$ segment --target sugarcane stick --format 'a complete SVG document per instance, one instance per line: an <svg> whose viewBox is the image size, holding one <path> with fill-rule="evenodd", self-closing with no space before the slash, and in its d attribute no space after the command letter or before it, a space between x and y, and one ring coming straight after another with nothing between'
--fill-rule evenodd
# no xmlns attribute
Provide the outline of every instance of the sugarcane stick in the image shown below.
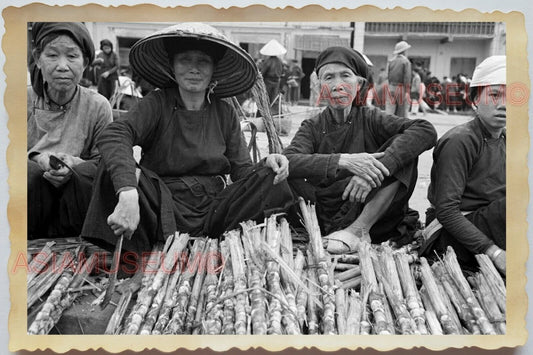
<svg viewBox="0 0 533 355"><path fill-rule="evenodd" d="M296 301L297 317L300 327L300 329L304 329L304 327L307 323L307 308L308 296L307 292L298 287L296 297ZM308 279L308 274L307 270L303 270L301 274L303 280Z"/></svg>
<svg viewBox="0 0 533 355"><path fill-rule="evenodd" d="M205 278L204 284L205 296L205 306L204 308L206 313L202 325L202 333L212 335L221 333L222 327L222 304L217 302L218 298L218 279L217 272L221 278L223 265L219 265L218 260L217 262L213 267L213 272L208 272ZM212 238L209 242L209 255L214 255L214 253L218 253L218 240ZM223 264L225 260L221 260Z"/></svg>
<svg viewBox="0 0 533 355"><path fill-rule="evenodd" d="M308 296L307 310L308 334L318 334L319 330L318 316L317 309L317 304ZM308 280L308 284L310 289L313 293L317 291L318 287L318 282L315 268L308 268L307 271ZM309 248L306 252L307 252L308 260L312 260L312 254Z"/></svg>
<svg viewBox="0 0 533 355"><path fill-rule="evenodd" d="M430 299L425 288L426 287L422 287L419 294L422 302L425 308L425 317L427 321L427 326L428 324L430 334L435 335L443 335L444 333L436 314Z"/></svg>
<svg viewBox="0 0 533 355"><path fill-rule="evenodd" d="M167 287L167 291L165 295L157 321L154 326L152 330L152 335L158 335L162 334L170 319L170 314L173 307L174 307L177 300L178 291L177 287L182 271L178 262L177 268L171 276ZM186 254L181 255L186 257Z"/></svg>
<svg viewBox="0 0 533 355"><path fill-rule="evenodd" d="M354 253L350 254L342 254L332 255L331 257L333 262L334 259L335 260L339 263L344 264L359 264L359 257L358 253Z"/></svg>
<svg viewBox="0 0 533 355"><path fill-rule="evenodd" d="M481 332L475 318L471 312L469 307L461 293L457 289L450 276L446 271L442 262L438 261L432 265L432 269L436 277L440 282L442 286L456 310L458 315L463 321L468 331L472 334L476 335L481 334Z"/></svg>
<svg viewBox="0 0 533 355"><path fill-rule="evenodd" d="M362 280L361 276L357 276L353 278L346 280L341 283L340 287L346 290L348 289L352 289L356 290L356 289L360 288L360 287Z"/></svg>
<svg viewBox="0 0 533 355"><path fill-rule="evenodd" d="M305 263L306 263L304 254L303 253L300 249L297 249L296 254L294 258L294 274L295 274L297 278L302 279L302 277L301 277L304 272ZM299 289L299 285L297 284L293 284L294 290Z"/></svg>
<svg viewBox="0 0 533 355"><path fill-rule="evenodd" d="M244 335L248 332L246 328L247 322L246 308L248 303L247 296L248 295L240 291L247 289L247 283L245 269L244 255L240 241L240 234L236 231L231 231L227 233L226 238L231 254L234 285L235 299L236 299L235 306L235 333L238 335Z"/></svg>
<svg viewBox="0 0 533 355"><path fill-rule="evenodd" d="M127 309L127 307L131 300L133 291L129 289L122 293L114 312L109 321L104 334L111 335L118 334L118 330L120 326L122 320Z"/></svg>
<svg viewBox="0 0 533 355"><path fill-rule="evenodd" d="M440 296L445 305L449 315L451 319L454 323L460 334L469 333L462 325L458 315L451 301L442 284L438 278L434 275L438 290Z"/></svg>
<svg viewBox="0 0 533 355"><path fill-rule="evenodd" d="M337 326L338 334L342 335L343 334L347 334L347 330L346 307L346 297L345 290L339 287L341 283L337 281L337 288L335 292L335 304L336 314Z"/></svg>
<svg viewBox="0 0 533 355"><path fill-rule="evenodd" d="M460 268L455 253L451 247L448 247L445 255L444 256L444 263L448 272L470 307L472 312L476 318L483 334L496 334L494 328L487 318L485 313L479 304Z"/></svg>
<svg viewBox="0 0 533 355"><path fill-rule="evenodd" d="M225 240L220 242L220 247L223 263L223 268L221 278L221 293L220 297L224 299L222 311L222 334L235 334L235 329L234 325L235 319L235 312L234 307L235 301L235 297L227 297L234 293L233 292L234 287L231 256L227 240Z"/></svg>
<svg viewBox="0 0 533 355"><path fill-rule="evenodd" d="M316 217L316 213L314 205L306 205L305 201L300 196L299 203L300 209L302 213L303 218L305 227L309 235L311 251L314 256L315 260L321 260L325 257L325 253L322 241L322 238L319 225Z"/></svg>
<svg viewBox="0 0 533 355"><path fill-rule="evenodd" d="M371 258L370 253L371 248L369 242L362 242L358 244L358 248L360 260L360 264L362 280L366 287L367 287L372 291L377 291L377 282L373 265Z"/></svg>
<svg viewBox="0 0 533 355"><path fill-rule="evenodd" d="M282 259L287 265L291 270L295 270L295 267L293 255L293 246L289 224L285 218L281 218L279 223L280 235L280 254ZM284 269L280 269L280 274L282 285L285 290L290 289L293 293L296 289L294 285L291 278Z"/></svg>
<svg viewBox="0 0 533 355"><path fill-rule="evenodd" d="M281 292L279 269L279 265L271 259L267 263L267 272L266 277L268 288L268 290L278 297L274 297L270 296L269 305L269 312L270 316L269 319L268 334L273 334L278 335L282 334L282 308L280 299L282 290ZM276 228L275 221L271 218L267 219L266 238L267 247L270 248L274 254L279 253L280 241L279 243L280 233Z"/></svg>
<svg viewBox="0 0 533 355"><path fill-rule="evenodd" d="M160 243L156 243L153 248L150 254L146 263L143 263L142 268L143 272L143 276L141 280L141 289L147 289L151 284L161 264L163 253L163 247ZM167 240L173 240L174 236L169 236Z"/></svg>
<svg viewBox="0 0 533 355"><path fill-rule="evenodd" d="M371 288L364 284L362 279L361 288L362 299L361 306L361 314L360 335L369 335L371 331L372 326L370 322L370 314L371 310L368 304L369 297L371 290Z"/></svg>
<svg viewBox="0 0 533 355"><path fill-rule="evenodd" d="M386 278L380 275L380 281L383 286L385 293L393 311L399 327L401 334L405 335L410 334L419 334L416 323L414 321L411 317L402 299L399 298L397 293L394 291Z"/></svg>
<svg viewBox="0 0 533 355"><path fill-rule="evenodd" d="M387 335L391 334L390 328L392 326L388 323L383 301L383 296L375 291L371 291L369 295L369 301L372 312L374 319L374 325L375 333L379 335Z"/></svg>
<svg viewBox="0 0 533 355"><path fill-rule="evenodd" d="M193 335L197 335L201 333L202 328L201 326L202 318L205 308L206 293L206 289L202 288L198 302L198 306L196 308L196 313L191 328L192 329L191 334Z"/></svg>
<svg viewBox="0 0 533 355"><path fill-rule="evenodd" d="M496 330L499 334L505 334L506 332L505 316L500 310L496 302L493 297L490 287L485 277L482 273L478 273L473 276L477 286L477 291L473 290L474 293L485 312L489 320L494 326Z"/></svg>
<svg viewBox="0 0 533 355"><path fill-rule="evenodd" d="M347 302L346 327L345 334L350 335L356 335L360 334L360 328L362 312L361 298L358 293L352 290L348 291Z"/></svg>
<svg viewBox="0 0 533 355"><path fill-rule="evenodd" d="M350 270L355 268L359 268L358 264L342 263L332 261L334 266L334 270L337 272L342 272Z"/></svg>
<svg viewBox="0 0 533 355"><path fill-rule="evenodd" d="M418 332L422 335L428 334L428 330L426 326L426 320L424 307L420 301L413 276L412 275L408 261L405 254L401 253L393 254L398 274L407 307L411 316L416 323Z"/></svg>
<svg viewBox="0 0 533 355"><path fill-rule="evenodd" d="M442 298L438 287L433 274L426 259L424 257L420 258L421 266L421 273L422 281L427 290L427 292L434 310L446 334L460 334L460 332L449 314L446 306Z"/></svg>
<svg viewBox="0 0 533 355"><path fill-rule="evenodd" d="M46 243L44 247L32 258L31 262L28 261L27 285L28 289L32 284L32 280L42 271L44 267L48 265L48 263L52 257L53 253L51 249L55 242L51 241Z"/></svg>
<svg viewBox="0 0 533 355"><path fill-rule="evenodd" d="M246 257L249 261L247 271L248 269L248 281L249 285L252 289L250 292L251 314L250 325L252 333L258 335L262 335L267 334L267 314L266 310L267 300L261 289L264 288L264 279L260 270L264 269L264 260L254 246L252 233L259 233L259 230L250 228L246 225L241 224L243 227L243 243Z"/></svg>
<svg viewBox="0 0 533 355"><path fill-rule="evenodd" d="M385 276L391 289L400 301L403 301L404 296L403 294L398 272L393 256L393 252L390 246L386 245L382 245L381 249L381 253L379 255L379 259L381 263L383 270L386 270L384 277Z"/></svg>
<svg viewBox="0 0 533 355"><path fill-rule="evenodd" d="M484 254L479 254L475 256L477 261L480 266L480 270L489 286L490 291L494 296L493 298L496 302L501 312L505 315L506 313L506 289L505 284L501 276L488 256Z"/></svg>
<svg viewBox="0 0 533 355"><path fill-rule="evenodd" d="M206 273L207 251L208 245L205 240L200 240L201 258L193 285L190 297L189 298L188 307L186 315L186 321L184 325L184 334L191 334L193 324L195 319L202 288Z"/></svg>
<svg viewBox="0 0 533 355"><path fill-rule="evenodd" d="M51 330L58 320L62 313L65 307L71 300L68 300L61 302L64 294L73 279L73 271L68 267L61 275L50 294L43 305L42 309L37 315L35 319L28 329L28 334L47 334Z"/></svg>
<svg viewBox="0 0 533 355"><path fill-rule="evenodd" d="M28 297L27 304L27 308L29 308L42 296L51 288L60 277L66 268L69 268L72 264L73 260L70 252L66 251L61 254L59 258L59 262L51 267L47 269L47 271L40 276L34 280L33 286L27 291Z"/></svg>
<svg viewBox="0 0 533 355"><path fill-rule="evenodd" d="M356 265L352 268L347 270L340 273L335 274L334 278L340 281L344 281L355 278L356 277L361 275L361 270L359 266Z"/></svg>
<svg viewBox="0 0 533 355"><path fill-rule="evenodd" d="M148 335L152 333L152 330L156 322L159 315L160 310L168 288L169 275L167 274L163 283L162 287L160 287L156 295L153 300L149 310L145 317L145 319L141 327L139 334L142 335Z"/></svg>
<svg viewBox="0 0 533 355"><path fill-rule="evenodd" d="M202 239L196 239L193 243L186 265L180 265L183 269L179 282L178 288L178 292L175 304L172 310L172 316L162 334L183 334L184 327L186 319L186 313L191 292L192 284L199 269L198 265L200 264L203 257L201 252L203 248L204 243Z"/></svg>

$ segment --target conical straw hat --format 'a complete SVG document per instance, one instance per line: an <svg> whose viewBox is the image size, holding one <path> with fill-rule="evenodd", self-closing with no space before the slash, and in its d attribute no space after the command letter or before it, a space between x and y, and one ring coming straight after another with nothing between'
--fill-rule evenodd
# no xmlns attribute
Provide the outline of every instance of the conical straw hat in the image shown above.
<svg viewBox="0 0 533 355"><path fill-rule="evenodd" d="M275 39L271 39L266 45L261 48L260 52L262 55L269 56L278 56L283 55L287 52L286 48Z"/></svg>
<svg viewBox="0 0 533 355"><path fill-rule="evenodd" d="M134 71L150 83L159 88L176 87L173 70L164 42L166 38L178 38L194 39L211 43L215 46L223 46L227 48L223 56L216 64L212 78L217 84L213 91L215 95L222 98L234 96L244 92L252 87L257 77L258 69L252 58L244 49L233 43L225 36L212 26L201 23L181 23L158 31L136 42L131 49L129 56L130 63Z"/></svg>

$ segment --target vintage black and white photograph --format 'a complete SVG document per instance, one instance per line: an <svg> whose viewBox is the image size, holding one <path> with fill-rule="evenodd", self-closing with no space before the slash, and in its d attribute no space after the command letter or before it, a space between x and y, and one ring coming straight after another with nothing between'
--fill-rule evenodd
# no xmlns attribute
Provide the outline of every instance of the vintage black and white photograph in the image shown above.
<svg viewBox="0 0 533 355"><path fill-rule="evenodd" d="M27 22L27 334L54 334L333 335L506 335L506 23L497 22Z"/></svg>

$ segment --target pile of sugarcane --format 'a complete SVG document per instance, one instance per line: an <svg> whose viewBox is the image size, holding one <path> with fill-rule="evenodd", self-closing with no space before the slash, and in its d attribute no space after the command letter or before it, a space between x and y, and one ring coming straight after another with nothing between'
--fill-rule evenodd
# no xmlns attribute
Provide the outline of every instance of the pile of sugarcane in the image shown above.
<svg viewBox="0 0 533 355"><path fill-rule="evenodd" d="M105 269L105 259L111 260L107 252L78 238L52 240L40 240L30 241L28 247L27 294L28 322L28 334L48 334L57 323L65 310L72 306L75 300L85 292L92 290L102 290L102 288L92 281L90 275L95 268Z"/></svg>
<svg viewBox="0 0 533 355"><path fill-rule="evenodd" d="M304 239L291 237L291 227L282 216L272 216L263 223L243 222L240 229L225 233L222 241L204 238L191 238L186 234L177 233L167 239L165 245L156 245L148 260L141 270L140 288L124 287L109 322L105 334L418 334L505 334L506 291L504 280L486 255L476 255L480 271L466 278L451 247L442 258L430 265L425 258L418 258L411 246L394 249L389 244L377 245L361 242L354 254L330 255L324 248L314 206L300 202L301 215L308 235ZM95 306L105 293L105 284L96 284L94 267L98 252L85 259L71 256L80 254L89 247L81 242L73 252L74 242L52 253L53 242L40 247L41 253L34 254L28 276L29 334L47 334L80 294L90 288L98 295ZM50 255L54 255L56 270L39 266L51 264Z"/></svg>
<svg viewBox="0 0 533 355"><path fill-rule="evenodd" d="M289 223L283 218L270 217L261 226L251 222L241 223L241 229L226 233L223 241L212 239L190 239L187 234L177 234L169 239L164 247L154 253L149 272L144 273L142 284L130 312L126 315L127 306L132 298L131 293L123 294L106 330L107 334L403 334L505 334L505 284L488 257L478 256L480 271L467 280L459 266L454 252L450 249L445 256L430 267L426 259L417 257L409 248L393 249L388 245L372 246L368 243L360 243L357 253L332 256L325 251L313 206L301 203L302 217L310 239L306 245L293 245Z"/></svg>

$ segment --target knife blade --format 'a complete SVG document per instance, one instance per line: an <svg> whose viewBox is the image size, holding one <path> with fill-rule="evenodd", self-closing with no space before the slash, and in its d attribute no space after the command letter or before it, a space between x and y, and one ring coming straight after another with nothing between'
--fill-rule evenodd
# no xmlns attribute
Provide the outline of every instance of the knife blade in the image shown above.
<svg viewBox="0 0 533 355"><path fill-rule="evenodd" d="M106 289L106 293L103 302L102 300L101 308L104 309L109 303L114 293L115 289L120 258L122 246L124 235L122 234L119 238L117 243L115 249L113 256L112 264L109 276L109 282Z"/></svg>
<svg viewBox="0 0 533 355"><path fill-rule="evenodd" d="M62 167L66 167L67 169L73 173L73 175L78 176L77 172L72 169L69 165L57 157L53 155L50 155L49 158L49 164L54 170L58 170L62 168Z"/></svg>

